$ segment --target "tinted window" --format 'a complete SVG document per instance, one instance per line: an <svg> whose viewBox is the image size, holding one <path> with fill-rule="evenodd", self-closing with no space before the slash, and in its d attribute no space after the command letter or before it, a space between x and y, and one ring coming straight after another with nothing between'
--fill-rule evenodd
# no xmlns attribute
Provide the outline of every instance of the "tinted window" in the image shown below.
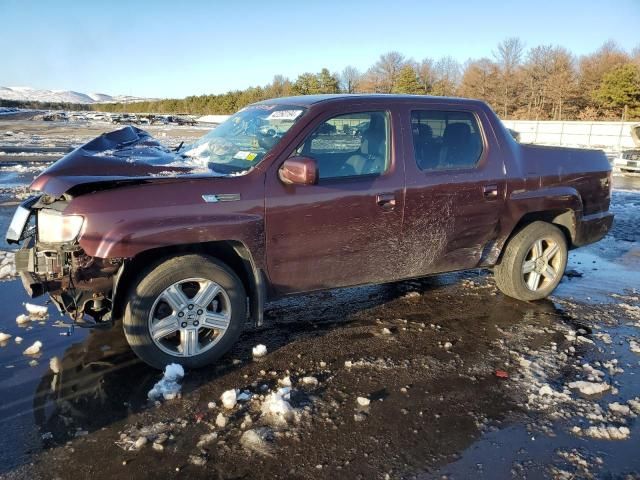
<svg viewBox="0 0 640 480"><path fill-rule="evenodd" d="M388 165L389 128L388 115L384 112L367 112L340 115L332 118L321 124L305 141L296 153L315 159L318 165L320 179L362 175L380 174L384 172Z"/></svg>
<svg viewBox="0 0 640 480"><path fill-rule="evenodd" d="M482 150L482 139L475 116L470 112L423 110L411 112L411 121L416 162L421 170L434 170L468 168L474 167L479 160Z"/></svg>

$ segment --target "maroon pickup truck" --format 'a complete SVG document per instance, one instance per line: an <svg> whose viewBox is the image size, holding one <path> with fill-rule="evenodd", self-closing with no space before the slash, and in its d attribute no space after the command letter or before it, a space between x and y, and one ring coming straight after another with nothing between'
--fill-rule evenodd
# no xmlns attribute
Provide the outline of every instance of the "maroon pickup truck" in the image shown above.
<svg viewBox="0 0 640 480"><path fill-rule="evenodd" d="M380 283L478 267L493 268L497 284L504 294L522 300L537 300L550 294L562 278L569 249L602 239L614 220L610 212L611 168L602 151L533 146L517 144L488 105L474 100L418 96L374 95L337 95L282 98L249 105L191 145L167 149L141 130L131 126L101 136L63 157L38 176L30 187L38 194L19 206L7 234L7 241L24 244L16 255L16 267L30 296L49 294L53 302L76 321L95 323L122 319L124 331L134 351L147 363L160 368L173 361L195 368L213 362L231 347L248 320L261 325L265 302L289 294L356 285Z"/></svg>

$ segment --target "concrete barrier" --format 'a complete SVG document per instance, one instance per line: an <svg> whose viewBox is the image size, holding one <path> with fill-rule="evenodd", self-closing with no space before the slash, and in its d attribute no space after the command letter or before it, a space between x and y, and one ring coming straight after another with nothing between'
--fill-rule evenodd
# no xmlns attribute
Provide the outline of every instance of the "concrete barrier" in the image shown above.
<svg viewBox="0 0 640 480"><path fill-rule="evenodd" d="M503 124L508 128L520 133L520 142L527 143L566 146L573 146L585 148L595 148L616 151L635 147L631 134L631 126L639 124L635 122L607 122L585 121L535 121L503 120Z"/></svg>

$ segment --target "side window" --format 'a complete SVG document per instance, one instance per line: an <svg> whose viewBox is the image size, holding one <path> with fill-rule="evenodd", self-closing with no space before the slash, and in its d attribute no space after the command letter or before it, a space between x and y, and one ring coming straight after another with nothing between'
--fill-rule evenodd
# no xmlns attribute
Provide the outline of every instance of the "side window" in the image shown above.
<svg viewBox="0 0 640 480"><path fill-rule="evenodd" d="M482 152L482 139L475 115L470 112L452 111L420 110L411 112L411 122L415 156L418 167L423 171L471 168L476 165Z"/></svg>
<svg viewBox="0 0 640 480"><path fill-rule="evenodd" d="M389 121L387 112L366 112L345 114L331 118L319 126L304 142L297 150L297 154L307 156L317 161L320 179L365 175L381 174L387 169L389 162Z"/></svg>

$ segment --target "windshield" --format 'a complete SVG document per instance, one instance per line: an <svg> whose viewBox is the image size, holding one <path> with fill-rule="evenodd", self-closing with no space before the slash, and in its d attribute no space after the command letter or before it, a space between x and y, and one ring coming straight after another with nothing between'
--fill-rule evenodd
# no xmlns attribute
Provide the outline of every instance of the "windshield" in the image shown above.
<svg viewBox="0 0 640 480"><path fill-rule="evenodd" d="M305 111L304 107L279 105L251 105L241 110L217 127L191 145L187 146L180 154L193 159L201 164L207 165L209 169L221 173L230 173L246 171L258 164L270 150L274 148L285 134L302 115Z"/></svg>

